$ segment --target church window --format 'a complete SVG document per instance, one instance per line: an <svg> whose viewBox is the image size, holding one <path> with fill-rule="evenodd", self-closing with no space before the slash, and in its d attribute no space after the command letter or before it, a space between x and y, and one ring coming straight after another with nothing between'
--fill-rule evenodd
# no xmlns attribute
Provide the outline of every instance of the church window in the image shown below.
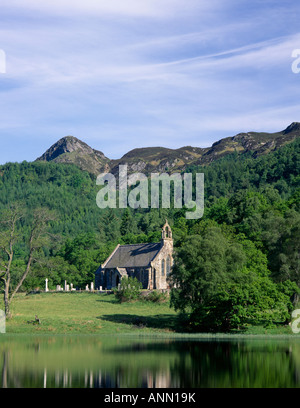
<svg viewBox="0 0 300 408"><path fill-rule="evenodd" d="M169 255L168 255L166 263L166 274L169 275L171 270L171 259Z"/></svg>
<svg viewBox="0 0 300 408"><path fill-rule="evenodd" d="M163 277L165 274L165 260L163 259L161 263L161 273Z"/></svg>

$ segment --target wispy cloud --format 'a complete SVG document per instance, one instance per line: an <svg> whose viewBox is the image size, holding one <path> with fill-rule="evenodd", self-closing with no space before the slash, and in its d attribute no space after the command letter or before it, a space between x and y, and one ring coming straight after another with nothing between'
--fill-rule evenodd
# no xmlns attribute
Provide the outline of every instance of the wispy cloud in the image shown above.
<svg viewBox="0 0 300 408"><path fill-rule="evenodd" d="M189 144L210 146L217 138L248 130L278 130L288 125L290 121L300 120L298 102L300 77L291 72L292 50L300 47L300 33L293 22L300 6L289 1L289 13L283 10L281 1L272 5L265 2L228 1L214 0L207 2L196 0L175 0L85 1L64 0L60 2L29 0L3 0L0 34L0 48L5 50L7 58L7 74L0 76L0 134L2 145L0 161L25 159L32 160L59 138L72 133L114 159L130 149L147 145L161 145L175 147ZM5 144L8 137L15 145L34 140L32 147L17 154L10 143Z"/></svg>
<svg viewBox="0 0 300 408"><path fill-rule="evenodd" d="M169 17L180 11L185 14L188 13L196 8L198 13L214 10L216 6L220 7L220 0L211 0L210 2L194 0L190 0L183 8L183 2L180 0L128 0L124 1L116 0L84 0L63 0L57 1L45 0L42 2L38 0L26 0L25 4L23 0L2 0L2 7L13 8L38 11L42 13L68 16L73 15L96 15L101 16L114 15L151 18L156 17Z"/></svg>

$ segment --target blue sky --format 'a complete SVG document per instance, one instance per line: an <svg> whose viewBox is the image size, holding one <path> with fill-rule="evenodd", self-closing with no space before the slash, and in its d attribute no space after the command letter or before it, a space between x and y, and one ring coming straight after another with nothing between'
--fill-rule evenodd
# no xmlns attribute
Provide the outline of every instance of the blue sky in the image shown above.
<svg viewBox="0 0 300 408"><path fill-rule="evenodd" d="M84 141L110 158L118 158L135 147L158 146L177 148L188 145L206 147L219 139L245 131L276 131L284 129L293 121L300 121L300 76L291 71L293 49L300 49L300 2L293 0L276 1L266 0L80 0L1 0L0 15L0 49L6 54L6 73L0 73L0 164L10 161L34 160L61 137L72 135Z"/></svg>

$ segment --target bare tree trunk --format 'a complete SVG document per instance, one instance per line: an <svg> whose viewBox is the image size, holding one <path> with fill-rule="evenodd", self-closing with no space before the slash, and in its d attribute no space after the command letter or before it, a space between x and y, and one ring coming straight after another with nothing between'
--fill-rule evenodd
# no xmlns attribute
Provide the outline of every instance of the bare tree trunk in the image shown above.
<svg viewBox="0 0 300 408"><path fill-rule="evenodd" d="M4 283L4 298L5 314L7 319L11 318L10 305L10 301L9 292L11 276L11 267L14 254L13 248L13 244L15 232L15 226L18 217L17 212L16 212L12 214L11 225L10 237L9 239L8 248L3 248L6 253L8 257L7 267L6 265L5 268L6 270L2 279Z"/></svg>
<svg viewBox="0 0 300 408"><path fill-rule="evenodd" d="M5 314L7 319L11 318L10 307L9 290L9 281L6 281L5 284L4 292L4 296Z"/></svg>
<svg viewBox="0 0 300 408"><path fill-rule="evenodd" d="M9 303L10 303L15 295L16 294L23 283L23 282L27 276L30 270L31 265L32 261L33 249L31 249L29 257L27 264L26 269L20 280L17 285L10 297L9 299Z"/></svg>

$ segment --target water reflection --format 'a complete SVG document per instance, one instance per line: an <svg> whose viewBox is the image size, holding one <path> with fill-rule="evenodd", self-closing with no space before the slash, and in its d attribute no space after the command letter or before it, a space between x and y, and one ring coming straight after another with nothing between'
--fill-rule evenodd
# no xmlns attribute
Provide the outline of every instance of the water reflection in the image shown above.
<svg viewBox="0 0 300 408"><path fill-rule="evenodd" d="M2 388L166 388L237 387L300 387L300 339L252 340L171 340L130 338L122 337L118 338L91 336L56 336L52 337L10 336L0 336L0 384Z"/></svg>

